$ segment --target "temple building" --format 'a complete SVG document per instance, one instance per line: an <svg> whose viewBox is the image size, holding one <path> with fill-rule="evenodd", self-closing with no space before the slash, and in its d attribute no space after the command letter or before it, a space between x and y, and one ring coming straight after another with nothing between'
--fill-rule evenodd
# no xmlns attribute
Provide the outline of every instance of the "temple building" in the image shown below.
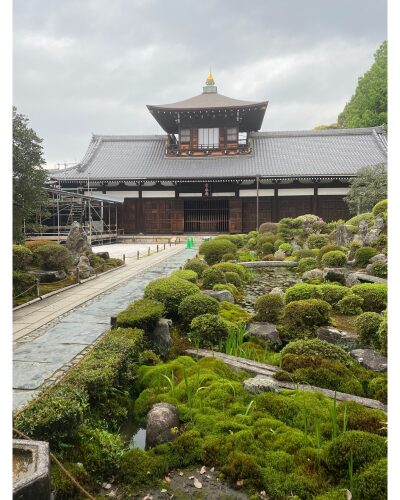
<svg viewBox="0 0 400 500"><path fill-rule="evenodd" d="M147 108L165 133L158 135L93 135L86 153L80 163L61 172L52 171L51 177L63 190L101 197L105 195L120 201L114 216L118 219L118 226L127 234L167 234L227 232L240 233L256 229L261 222L272 221L307 213L317 214L327 221L348 218L347 208L343 198L348 192L349 182L361 167L387 162L387 142L383 127L356 129L333 129L306 131L260 132L269 101L254 102L235 99L219 94L210 71L201 94L185 100L166 105L148 105Z"/></svg>

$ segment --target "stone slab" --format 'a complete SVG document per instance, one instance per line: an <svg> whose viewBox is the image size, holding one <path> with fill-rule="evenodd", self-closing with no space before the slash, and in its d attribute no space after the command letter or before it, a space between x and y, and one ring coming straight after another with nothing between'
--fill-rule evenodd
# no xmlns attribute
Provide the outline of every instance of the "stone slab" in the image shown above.
<svg viewBox="0 0 400 500"><path fill-rule="evenodd" d="M49 378L56 372L60 365L59 363L44 363L29 361L13 361L13 389L38 389Z"/></svg>
<svg viewBox="0 0 400 500"><path fill-rule="evenodd" d="M363 273L355 273L356 277L362 282L366 282L382 284L387 284L387 279L382 278L370 275Z"/></svg>
<svg viewBox="0 0 400 500"><path fill-rule="evenodd" d="M350 355L355 359L363 366L368 369L379 372L383 372L387 371L387 358L378 352L371 349L357 349L350 351Z"/></svg>
<svg viewBox="0 0 400 500"><path fill-rule="evenodd" d="M318 338L325 341L339 346L347 350L354 349L358 344L358 338L356 333L349 332L342 330L336 328L331 326L322 326L318 328L316 333Z"/></svg>
<svg viewBox="0 0 400 500"><path fill-rule="evenodd" d="M40 392L41 391L33 390L22 390L14 389L13 392L13 410L17 409L18 408L22 408L27 403L31 400L35 398Z"/></svg>
<svg viewBox="0 0 400 500"><path fill-rule="evenodd" d="M19 346L14 349L13 358L16 361L23 361L54 364L60 367L72 359L83 350L86 344L70 343L72 344L64 343L59 343L39 342L35 339L34 341L19 345Z"/></svg>

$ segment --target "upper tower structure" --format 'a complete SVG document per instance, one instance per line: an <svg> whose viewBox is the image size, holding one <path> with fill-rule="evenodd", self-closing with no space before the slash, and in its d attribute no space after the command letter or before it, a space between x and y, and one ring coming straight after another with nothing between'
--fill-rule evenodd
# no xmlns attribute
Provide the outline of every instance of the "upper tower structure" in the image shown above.
<svg viewBox="0 0 400 500"><path fill-rule="evenodd" d="M262 124L268 101L257 102L234 99L218 93L214 78L210 70L202 93L191 98L166 105L147 105L149 111L168 135L166 154L176 156L200 156L209 155L246 154L251 152L248 136L249 132L259 130Z"/></svg>

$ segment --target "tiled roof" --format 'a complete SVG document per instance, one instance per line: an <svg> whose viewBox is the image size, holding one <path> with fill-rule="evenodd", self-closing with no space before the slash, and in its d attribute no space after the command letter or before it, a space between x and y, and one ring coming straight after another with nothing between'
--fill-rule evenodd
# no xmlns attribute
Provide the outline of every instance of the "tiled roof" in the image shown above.
<svg viewBox="0 0 400 500"><path fill-rule="evenodd" d="M179 110L186 110L203 109L236 107L258 105L262 104L266 105L266 101L259 102L240 100L228 97L218 93L203 93L193 97L173 103L162 105L148 105L148 108L158 108L172 110L176 109Z"/></svg>
<svg viewBox="0 0 400 500"><path fill-rule="evenodd" d="M100 180L171 179L203 179L248 178L258 176L275 178L286 177L311 177L315 176L338 177L354 176L359 168L387 161L386 136L382 127L359 129L334 129L313 131L265 132L251 133L252 154L246 155L215 157L165 157L166 135L148 136L116 136L94 135L81 163L64 171L51 171L51 177L71 180L96 179Z"/></svg>

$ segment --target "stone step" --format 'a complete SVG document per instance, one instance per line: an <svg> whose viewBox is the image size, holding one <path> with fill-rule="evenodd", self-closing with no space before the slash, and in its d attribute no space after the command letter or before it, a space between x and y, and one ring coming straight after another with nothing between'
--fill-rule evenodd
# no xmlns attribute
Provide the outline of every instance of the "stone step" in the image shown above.
<svg viewBox="0 0 400 500"><path fill-rule="evenodd" d="M254 389L249 391L254 393L267 391L283 389L319 392L332 399L336 396L336 401L354 401L364 406L385 411L388 407L379 401L339 392L319 387L285 381L278 381L273 378L274 373L281 371L279 367L225 354L220 352L203 349L189 349L185 352L194 357L214 357L224 362L235 371L244 370L257 376L245 381L244 385L247 390L252 386ZM264 381L264 391L263 388L263 379ZM253 387L257 386L258 390Z"/></svg>
<svg viewBox="0 0 400 500"><path fill-rule="evenodd" d="M382 278L370 275L369 274L356 272L355 275L361 282L366 282L382 284L387 284L387 279Z"/></svg>

